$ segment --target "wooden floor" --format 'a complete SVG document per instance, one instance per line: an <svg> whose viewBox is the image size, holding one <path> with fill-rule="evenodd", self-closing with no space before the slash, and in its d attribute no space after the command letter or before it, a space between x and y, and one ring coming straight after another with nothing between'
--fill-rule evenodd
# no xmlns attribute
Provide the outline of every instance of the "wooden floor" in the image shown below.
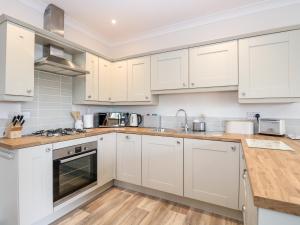
<svg viewBox="0 0 300 225"><path fill-rule="evenodd" d="M183 206L163 200L138 193L114 187L103 193L98 198L84 206L70 213L54 223L56 225L241 225L241 223L237 221Z"/></svg>

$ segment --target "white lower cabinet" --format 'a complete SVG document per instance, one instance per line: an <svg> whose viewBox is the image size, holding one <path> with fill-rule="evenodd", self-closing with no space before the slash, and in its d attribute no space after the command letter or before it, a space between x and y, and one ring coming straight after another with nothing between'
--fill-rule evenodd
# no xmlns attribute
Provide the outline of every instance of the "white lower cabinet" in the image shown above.
<svg viewBox="0 0 300 225"><path fill-rule="evenodd" d="M166 137L152 136L142 136L142 184L143 186L170 193L182 196L183 194L183 139L181 138Z"/></svg>
<svg viewBox="0 0 300 225"><path fill-rule="evenodd" d="M238 209L239 201L239 152L240 146L238 143L214 141L185 139L184 146L184 196L190 198L226 207L234 209Z"/></svg>
<svg viewBox="0 0 300 225"><path fill-rule="evenodd" d="M141 137L140 135L130 134L126 134L118 133L117 136L117 178L118 180L138 185L141 185Z"/></svg>
<svg viewBox="0 0 300 225"><path fill-rule="evenodd" d="M98 141L98 153L97 158L98 158L97 162L98 172L98 183L99 185L103 185L116 178L116 136L115 132L110 134L106 134L99 136Z"/></svg>
<svg viewBox="0 0 300 225"><path fill-rule="evenodd" d="M53 187L52 164L52 145L45 145L19 150L18 155L19 164L18 168L19 184L19 225L29 225L34 223L44 218L49 215L53 212Z"/></svg>

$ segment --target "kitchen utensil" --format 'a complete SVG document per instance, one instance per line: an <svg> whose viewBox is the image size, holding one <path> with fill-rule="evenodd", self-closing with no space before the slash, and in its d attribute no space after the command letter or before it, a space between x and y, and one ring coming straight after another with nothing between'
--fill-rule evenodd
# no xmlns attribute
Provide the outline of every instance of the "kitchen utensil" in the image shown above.
<svg viewBox="0 0 300 225"><path fill-rule="evenodd" d="M79 119L80 120L76 120L75 123L75 129L80 130L84 129L83 128L83 121Z"/></svg>
<svg viewBox="0 0 300 225"><path fill-rule="evenodd" d="M276 119L260 119L259 122L259 126L258 131L260 134L264 134L271 135L281 136L285 135L286 130L285 129L285 122L284 120Z"/></svg>

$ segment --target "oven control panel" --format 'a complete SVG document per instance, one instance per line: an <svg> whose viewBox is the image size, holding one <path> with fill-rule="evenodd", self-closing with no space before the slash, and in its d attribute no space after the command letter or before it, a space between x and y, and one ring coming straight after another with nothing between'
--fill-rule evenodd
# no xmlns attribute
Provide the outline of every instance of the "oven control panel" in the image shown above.
<svg viewBox="0 0 300 225"><path fill-rule="evenodd" d="M53 160L59 159L70 156L79 154L90 151L95 150L97 150L97 141L93 141L95 142L90 142L81 144L79 145L69 146L64 148L53 150Z"/></svg>

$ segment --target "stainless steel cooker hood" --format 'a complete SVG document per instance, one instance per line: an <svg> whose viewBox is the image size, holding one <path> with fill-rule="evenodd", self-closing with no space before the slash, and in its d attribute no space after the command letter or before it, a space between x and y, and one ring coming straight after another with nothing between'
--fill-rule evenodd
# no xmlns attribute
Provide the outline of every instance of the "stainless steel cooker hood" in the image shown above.
<svg viewBox="0 0 300 225"><path fill-rule="evenodd" d="M89 73L89 72L81 68L70 60L66 59L64 56L64 51L62 48L52 45L44 45L43 48L43 57L35 61L35 70L53 73L62 75L75 76L84 75ZM64 37L64 11L51 3L46 9L44 15L44 29L57 34Z"/></svg>

